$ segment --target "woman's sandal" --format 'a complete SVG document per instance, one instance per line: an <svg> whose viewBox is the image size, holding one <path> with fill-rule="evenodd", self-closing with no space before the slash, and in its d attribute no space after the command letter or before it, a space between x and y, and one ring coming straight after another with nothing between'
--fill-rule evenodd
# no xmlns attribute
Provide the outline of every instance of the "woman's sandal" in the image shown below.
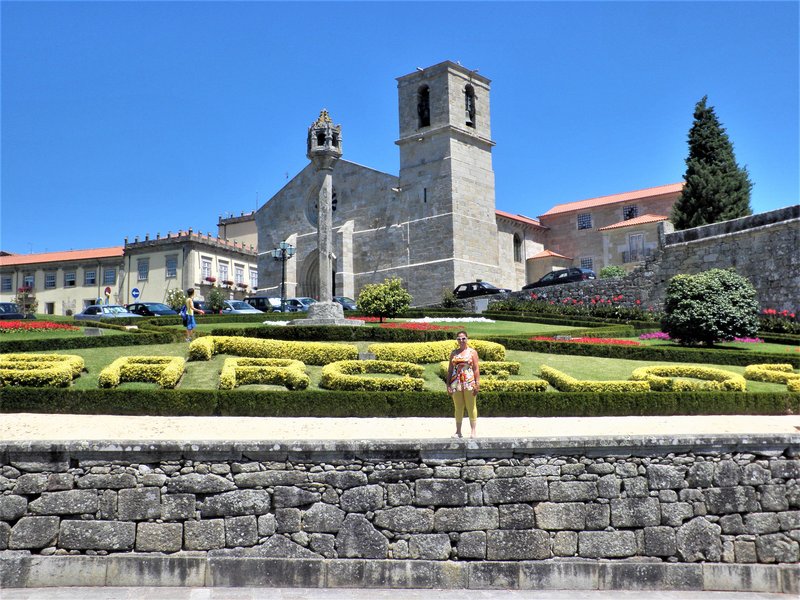
<svg viewBox="0 0 800 600"><path fill-rule="evenodd" d="M452 434L451 438L458 439L463 437L463 435L459 433L457 433L453 435Z"/></svg>

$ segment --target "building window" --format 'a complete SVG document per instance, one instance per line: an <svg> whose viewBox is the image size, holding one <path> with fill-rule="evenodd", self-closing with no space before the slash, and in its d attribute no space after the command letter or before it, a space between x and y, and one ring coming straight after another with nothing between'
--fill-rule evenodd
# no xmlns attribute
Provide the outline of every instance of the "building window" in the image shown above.
<svg viewBox="0 0 800 600"><path fill-rule="evenodd" d="M84 271L84 286L92 286L96 285L97 281L97 271L93 269Z"/></svg>
<svg viewBox="0 0 800 600"><path fill-rule="evenodd" d="M0 280L0 291L5 292L13 292L13 281L11 276L3 276Z"/></svg>
<svg viewBox="0 0 800 600"><path fill-rule="evenodd" d="M639 261L644 259L644 234L631 234L629 237L629 253L627 262Z"/></svg>
<svg viewBox="0 0 800 600"><path fill-rule="evenodd" d="M234 280L236 284L245 283L244 278L244 265L234 264Z"/></svg>
<svg viewBox="0 0 800 600"><path fill-rule="evenodd" d="M630 205L632 206L627 206L623 207L623 220L629 220L638 217L638 206L634 205Z"/></svg>
<svg viewBox="0 0 800 600"><path fill-rule="evenodd" d="M465 99L465 122L467 126L475 128L475 94L473 86L469 84L467 84L464 91Z"/></svg>
<svg viewBox="0 0 800 600"><path fill-rule="evenodd" d="M203 280L207 280L207 278L212 277L212 263L211 258L201 257L201 275Z"/></svg>
<svg viewBox="0 0 800 600"><path fill-rule="evenodd" d="M55 303L53 302L48 302L46 303L45 304L45 314L51 315L55 314Z"/></svg>
<svg viewBox="0 0 800 600"><path fill-rule="evenodd" d="M149 274L149 258L143 258L137 260L138 281L144 281L148 280Z"/></svg>
<svg viewBox="0 0 800 600"><path fill-rule="evenodd" d="M170 255L166 257L166 278L175 278L177 275L177 255Z"/></svg>
<svg viewBox="0 0 800 600"><path fill-rule="evenodd" d="M522 259L523 254L522 249L522 240L516 232L513 237L513 246L514 262L522 262L523 258Z"/></svg>
<svg viewBox="0 0 800 600"><path fill-rule="evenodd" d="M75 271L66 271L64 274L64 287L76 287L76 275Z"/></svg>
<svg viewBox="0 0 800 600"><path fill-rule="evenodd" d="M581 268L593 270L593 259L590 257L584 257L580 259L580 266Z"/></svg>
<svg viewBox="0 0 800 600"><path fill-rule="evenodd" d="M219 273L219 277L220 283L225 283L223 282L229 281L229 266L227 262L219 261L219 267L218 265Z"/></svg>
<svg viewBox="0 0 800 600"><path fill-rule="evenodd" d="M33 289L35 284L35 277L33 273L25 273L23 276L23 287Z"/></svg>
<svg viewBox="0 0 800 600"><path fill-rule="evenodd" d="M590 213L577 214L577 230L587 229L591 229L593 225L592 224L592 217Z"/></svg>
<svg viewBox="0 0 800 600"><path fill-rule="evenodd" d="M258 288L258 274L257 269L251 268L249 272L250 280L250 287L254 290Z"/></svg>
<svg viewBox="0 0 800 600"><path fill-rule="evenodd" d="M56 286L56 272L45 272L44 285L45 289L54 289Z"/></svg>
<svg viewBox="0 0 800 600"><path fill-rule="evenodd" d="M417 97L418 127L419 128L430 126L430 106L429 87L425 85L418 90Z"/></svg>
<svg viewBox="0 0 800 600"><path fill-rule="evenodd" d="M116 268L105 268L103 271L103 283L106 285L111 285L115 284L116 280Z"/></svg>

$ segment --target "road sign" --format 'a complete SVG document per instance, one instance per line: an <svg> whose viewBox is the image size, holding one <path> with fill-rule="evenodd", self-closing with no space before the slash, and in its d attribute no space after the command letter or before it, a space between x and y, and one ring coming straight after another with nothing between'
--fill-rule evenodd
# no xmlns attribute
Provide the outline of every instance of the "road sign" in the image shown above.
<svg viewBox="0 0 800 600"><path fill-rule="evenodd" d="M139 289L134 287L131 291L131 294L134 299L137 299L140 295L140 291Z"/></svg>
<svg viewBox="0 0 800 600"><path fill-rule="evenodd" d="M112 290L110 286L107 286L104 291L104 293L106 296L110 296L112 292Z"/></svg>

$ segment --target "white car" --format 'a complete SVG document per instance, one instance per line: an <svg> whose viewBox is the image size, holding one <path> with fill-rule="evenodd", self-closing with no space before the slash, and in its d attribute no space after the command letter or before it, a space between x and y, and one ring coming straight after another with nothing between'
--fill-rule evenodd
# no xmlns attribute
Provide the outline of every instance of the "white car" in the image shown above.
<svg viewBox="0 0 800 600"><path fill-rule="evenodd" d="M263 311L256 309L246 302L238 300L227 300L223 302L222 314L263 314Z"/></svg>

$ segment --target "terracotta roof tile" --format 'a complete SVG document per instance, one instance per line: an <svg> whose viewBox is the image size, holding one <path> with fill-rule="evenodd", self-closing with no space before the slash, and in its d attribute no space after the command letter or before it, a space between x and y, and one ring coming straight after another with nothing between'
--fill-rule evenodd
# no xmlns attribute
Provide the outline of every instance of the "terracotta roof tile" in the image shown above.
<svg viewBox="0 0 800 600"><path fill-rule="evenodd" d="M539 217L549 216L562 213L586 209L615 203L628 202L645 198L681 192L684 184L681 182L639 190L567 203L556 205Z"/></svg>
<svg viewBox="0 0 800 600"><path fill-rule="evenodd" d="M598 231L602 231L632 226L642 225L646 224L659 222L668 220L668 216L646 214L632 219L626 220L604 227L598 229Z"/></svg>
<svg viewBox="0 0 800 600"><path fill-rule="evenodd" d="M496 215L502 217L517 221L523 223L533 225L537 227L543 227L541 223L537 220L532 218L521 215L516 215L500 210L496 210Z"/></svg>
<svg viewBox="0 0 800 600"><path fill-rule="evenodd" d="M123 256L123 246L114 246L114 247L64 251L32 254L18 254L7 256L0 256L0 267L44 263L99 259L121 257Z"/></svg>
<svg viewBox="0 0 800 600"><path fill-rule="evenodd" d="M561 258L569 260L572 260L572 258L559 254L549 250L544 250L530 258L536 259L547 258Z"/></svg>

